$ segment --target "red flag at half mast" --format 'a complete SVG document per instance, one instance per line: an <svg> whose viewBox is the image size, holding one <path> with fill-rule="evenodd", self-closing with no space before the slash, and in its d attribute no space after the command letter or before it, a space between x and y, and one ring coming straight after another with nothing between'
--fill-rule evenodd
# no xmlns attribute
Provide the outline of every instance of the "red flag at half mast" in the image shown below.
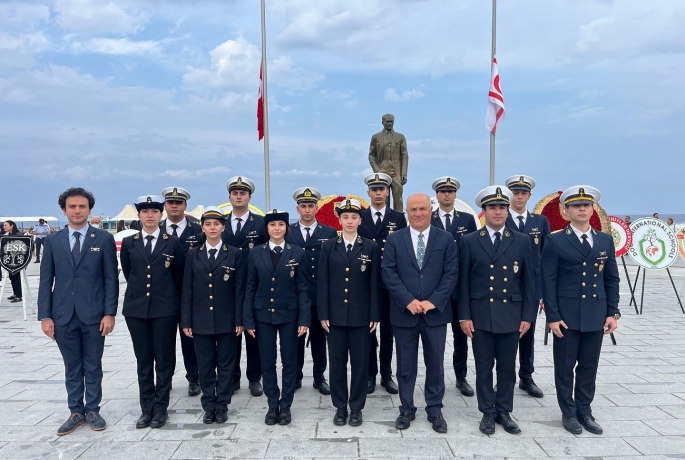
<svg viewBox="0 0 685 460"><path fill-rule="evenodd" d="M488 103L485 124L485 126L490 132L495 133L499 124L504 117L505 112L504 101L500 85L500 77L498 71L497 59L494 57L492 62L490 87L488 95Z"/></svg>

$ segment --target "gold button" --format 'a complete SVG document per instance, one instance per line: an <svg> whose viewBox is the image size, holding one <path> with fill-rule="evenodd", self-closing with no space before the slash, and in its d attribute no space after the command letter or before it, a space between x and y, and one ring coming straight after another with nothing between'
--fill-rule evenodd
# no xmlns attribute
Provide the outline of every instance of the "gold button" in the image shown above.
<svg viewBox="0 0 685 460"><path fill-rule="evenodd" d="M213 300L213 296L210 295L209 298L211 300Z"/></svg>
<svg viewBox="0 0 685 460"><path fill-rule="evenodd" d="M270 303L271 301L273 304L274 300L275 299L270 299Z"/></svg>
<svg viewBox="0 0 685 460"><path fill-rule="evenodd" d="M274 313L275 311L275 309L271 309L271 312Z"/></svg>
<svg viewBox="0 0 685 460"><path fill-rule="evenodd" d="M312 247L312 251L315 251L314 247L313 249Z"/></svg>
<svg viewBox="0 0 685 460"><path fill-rule="evenodd" d="M373 241L375 242L376 240L374 237Z"/></svg>
<svg viewBox="0 0 685 460"><path fill-rule="evenodd" d="M242 251L243 249L244 248L240 248L238 249Z"/></svg>
<svg viewBox="0 0 685 460"><path fill-rule="evenodd" d="M315 266L312 266L312 268L315 268Z"/></svg>
<svg viewBox="0 0 685 460"><path fill-rule="evenodd" d="M274 288L272 286L271 291L274 291Z"/></svg>
<svg viewBox="0 0 685 460"><path fill-rule="evenodd" d="M593 284L593 288L596 288L598 286L595 284Z"/></svg>
<svg viewBox="0 0 685 460"><path fill-rule="evenodd" d="M508 291L505 289L503 289L503 293L506 293Z"/></svg>
<svg viewBox="0 0 685 460"><path fill-rule="evenodd" d="M583 272L582 275L585 276L586 276L586 272Z"/></svg>
<svg viewBox="0 0 685 460"><path fill-rule="evenodd" d="M316 277L314 276L316 275L312 275L312 278Z"/></svg>
<svg viewBox="0 0 685 460"><path fill-rule="evenodd" d="M209 288L212 288L212 284L209 284Z"/></svg>
<svg viewBox="0 0 685 460"><path fill-rule="evenodd" d="M597 277L597 274L592 275L595 277Z"/></svg>
<svg viewBox="0 0 685 460"><path fill-rule="evenodd" d="M507 270L507 266L503 266L503 269L506 270Z"/></svg>
<svg viewBox="0 0 685 460"><path fill-rule="evenodd" d="M587 285L586 284L584 281L582 284L583 287Z"/></svg>
<svg viewBox="0 0 685 460"><path fill-rule="evenodd" d="M490 302L494 302L494 299L492 298L491 297Z"/></svg>
<svg viewBox="0 0 685 460"><path fill-rule="evenodd" d="M149 264L147 267L147 269L150 269L151 268Z"/></svg>
<svg viewBox="0 0 685 460"><path fill-rule="evenodd" d="M586 297L586 295L582 295L582 298L585 299Z"/></svg>
<svg viewBox="0 0 685 460"><path fill-rule="evenodd" d="M507 300L505 299L504 298L503 303L507 303Z"/></svg>
<svg viewBox="0 0 685 460"><path fill-rule="evenodd" d="M597 295L598 294L593 294L593 298L594 296L596 299Z"/></svg>
<svg viewBox="0 0 685 460"><path fill-rule="evenodd" d="M212 275L213 274L209 273L209 277L212 277Z"/></svg>
<svg viewBox="0 0 685 460"><path fill-rule="evenodd" d="M504 278L504 281L506 282L509 280L506 278Z"/></svg>
<svg viewBox="0 0 685 460"><path fill-rule="evenodd" d="M490 287L490 290L492 291L495 289L492 287Z"/></svg>
<svg viewBox="0 0 685 460"><path fill-rule="evenodd" d="M381 251L384 251L384 248L381 248Z"/></svg>
<svg viewBox="0 0 685 460"><path fill-rule="evenodd" d="M311 260L313 261L316 259L312 257Z"/></svg>
<svg viewBox="0 0 685 460"><path fill-rule="evenodd" d="M347 278L345 278L345 281L347 282L350 280Z"/></svg>
<svg viewBox="0 0 685 460"><path fill-rule="evenodd" d="M586 262L583 262L583 266L586 266L587 265Z"/></svg>
<svg viewBox="0 0 685 460"><path fill-rule="evenodd" d="M151 274L150 276L148 273L147 278L151 278Z"/></svg>
<svg viewBox="0 0 685 460"><path fill-rule="evenodd" d="M213 310L213 307L208 308L211 310Z"/></svg>
<svg viewBox="0 0 685 460"><path fill-rule="evenodd" d="M349 272L349 268L346 268L345 271Z"/></svg>
<svg viewBox="0 0 685 460"><path fill-rule="evenodd" d="M598 264L596 263L593 265L596 267L598 267Z"/></svg>
<svg viewBox="0 0 685 460"><path fill-rule="evenodd" d="M275 278L272 278L272 281L275 281Z"/></svg>
<svg viewBox="0 0 685 460"><path fill-rule="evenodd" d="M386 243L386 240L384 238L383 243Z"/></svg>
<svg viewBox="0 0 685 460"><path fill-rule="evenodd" d="M494 280L494 276L490 276L490 280Z"/></svg>
<svg viewBox="0 0 685 460"><path fill-rule="evenodd" d="M149 297L150 295L149 291L146 295Z"/></svg>
<svg viewBox="0 0 685 460"><path fill-rule="evenodd" d="M150 286L150 284L147 284L146 287L149 288Z"/></svg>
<svg viewBox="0 0 685 460"><path fill-rule="evenodd" d="M346 289L343 291L347 293L348 291L348 289Z"/></svg>
<svg viewBox="0 0 685 460"><path fill-rule="evenodd" d="M490 267L492 270L494 267L494 265L491 264Z"/></svg>
<svg viewBox="0 0 685 460"><path fill-rule="evenodd" d="M348 303L348 300L346 299L344 299L344 303Z"/></svg>

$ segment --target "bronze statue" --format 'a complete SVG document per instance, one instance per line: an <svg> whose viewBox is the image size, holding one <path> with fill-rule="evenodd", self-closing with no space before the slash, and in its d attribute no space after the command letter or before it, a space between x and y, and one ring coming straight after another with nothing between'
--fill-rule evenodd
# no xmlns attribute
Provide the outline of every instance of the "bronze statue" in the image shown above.
<svg viewBox="0 0 685 460"><path fill-rule="evenodd" d="M380 132L373 135L371 140L369 154L369 161L374 173L384 173L388 175L392 178L391 188L393 201L393 210L404 212L402 198L403 186L407 181L408 157L407 145L405 137L403 134L395 132L393 128L395 117L391 114L385 114L382 118L382 122L384 129ZM390 206L390 197L388 196L386 203Z"/></svg>

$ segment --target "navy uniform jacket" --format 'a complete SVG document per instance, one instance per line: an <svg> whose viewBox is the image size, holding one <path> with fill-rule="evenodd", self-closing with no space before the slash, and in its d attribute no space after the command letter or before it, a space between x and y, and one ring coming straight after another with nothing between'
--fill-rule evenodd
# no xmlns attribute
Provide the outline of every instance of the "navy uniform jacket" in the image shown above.
<svg viewBox="0 0 685 460"><path fill-rule="evenodd" d="M233 232L232 223L232 213L226 214L226 228L222 235L222 240L229 245L235 247L241 251L246 266L250 249L259 246L265 242L265 229L263 217L249 211L244 215L240 233L236 236Z"/></svg>
<svg viewBox="0 0 685 460"><path fill-rule="evenodd" d="M602 330L607 317L619 313L619 275L616 261L614 244L611 236L592 229L593 239L593 247L588 256L579 239L569 226L564 230L557 231L548 236L542 253L541 262L542 291L547 323L563 320L569 329L585 332Z"/></svg>
<svg viewBox="0 0 685 460"><path fill-rule="evenodd" d="M372 207L366 208L362 210L362 220L358 230L358 234L363 237L371 240L377 243L382 255L384 251L388 236L393 232L407 227L407 222L404 213L392 209L386 206L384 218L379 228L375 223L376 220L375 211Z"/></svg>
<svg viewBox="0 0 685 460"><path fill-rule="evenodd" d="M202 235L204 235L200 224L192 222L186 218L187 222L183 232L178 237L180 240L184 253L188 253L188 250L201 244L198 238ZM160 222L160 227L163 233L166 232L166 218ZM169 233L170 237L171 233Z"/></svg>
<svg viewBox="0 0 685 460"><path fill-rule="evenodd" d="M452 313L450 297L457 283L459 250L453 239L452 235L431 225L422 268L418 267L409 227L390 234L387 239L382 267L382 276L386 287L390 295L390 317L392 325L402 327L412 327L418 324L419 315L413 315L406 308L414 299L431 301L435 308L424 315L426 323L432 327L452 322Z"/></svg>
<svg viewBox="0 0 685 460"><path fill-rule="evenodd" d="M460 249L457 313L458 320L472 320L474 328L494 333L511 333L519 330L521 321L534 323L537 311L537 304L534 298L534 269L529 238L517 232L513 232L505 227L502 231L502 239L497 252L486 228L462 237Z"/></svg>
<svg viewBox="0 0 685 460"><path fill-rule="evenodd" d="M348 259L345 240L341 237L324 242L319 268L318 315L320 320L329 320L332 326L360 327L368 326L370 322L380 322L381 318L381 260L378 245L369 239L358 236L352 250L351 263Z"/></svg>
<svg viewBox="0 0 685 460"><path fill-rule="evenodd" d="M452 234L455 243L459 244L461 237L469 233L475 232L477 228L474 216L469 213L464 212L460 213L455 209L454 211L456 215L451 222L451 227L445 230L443 221L439 214L439 210L433 211L431 219L431 225L448 232Z"/></svg>
<svg viewBox="0 0 685 460"><path fill-rule="evenodd" d="M127 317L140 318L155 318L176 315L180 312L180 305L185 256L179 239L160 231L150 260L148 261L144 245L145 240L141 232L134 234L123 239L120 254L121 271L128 282L123 304L123 315Z"/></svg>
<svg viewBox="0 0 685 460"><path fill-rule="evenodd" d="M193 328L193 334L216 334L235 333L235 327L243 325L242 310L244 299L247 270L239 250L224 243L216 254L216 260L214 268L210 269L208 253L206 245L189 250L185 263L185 272L183 280L183 295L181 309L181 328Z"/></svg>
<svg viewBox="0 0 685 460"><path fill-rule="evenodd" d="M538 302L542 297L542 293L540 273L540 261L542 250L544 246L546 237L551 233L549 222L547 217L537 214L533 214L526 211L527 215L524 226L523 233L530 236L532 256L535 269L535 298ZM510 212L507 218L506 225L510 230L518 231L518 220L514 221Z"/></svg>
<svg viewBox="0 0 685 460"><path fill-rule="evenodd" d="M112 235L106 231L89 226L81 230L82 245L81 256L77 264L74 263L69 242L69 229L64 229L45 238L42 262L40 268L40 280L38 298L38 319L52 319L56 326L65 326L75 312L82 323L90 325L100 323L105 315L116 315L117 311L119 286L115 243Z"/></svg>
<svg viewBox="0 0 685 460"><path fill-rule="evenodd" d="M249 254L248 260L249 264L243 314L243 321L245 329L255 329L255 321L276 324L286 323L297 320L299 326L309 326L311 322L311 305L307 283L304 271L300 268L305 262L305 253L302 248L286 243L277 267L274 269L271 259L269 243L255 247Z"/></svg>
<svg viewBox="0 0 685 460"><path fill-rule="evenodd" d="M317 274L322 246L324 242L329 239L334 239L338 237L337 231L333 227L327 226L317 222L317 227L311 231L309 240L306 244L301 232L300 223L291 224L289 233L285 238L285 242L304 249L305 253L305 263L300 267L305 274L308 286L310 299L312 306L317 306Z"/></svg>

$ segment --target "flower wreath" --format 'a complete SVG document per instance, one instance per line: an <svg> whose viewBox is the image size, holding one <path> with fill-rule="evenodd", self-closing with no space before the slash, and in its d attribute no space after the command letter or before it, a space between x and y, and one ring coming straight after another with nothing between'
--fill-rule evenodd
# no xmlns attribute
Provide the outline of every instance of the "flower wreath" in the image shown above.
<svg viewBox="0 0 685 460"><path fill-rule="evenodd" d="M335 210L339 203L349 198L358 200L361 204L363 209L368 208L370 205L368 201L358 196L353 195L343 196L332 195L324 197L317 201L318 209L316 216L317 221L323 224L334 228L338 231L342 231L338 216Z"/></svg>

